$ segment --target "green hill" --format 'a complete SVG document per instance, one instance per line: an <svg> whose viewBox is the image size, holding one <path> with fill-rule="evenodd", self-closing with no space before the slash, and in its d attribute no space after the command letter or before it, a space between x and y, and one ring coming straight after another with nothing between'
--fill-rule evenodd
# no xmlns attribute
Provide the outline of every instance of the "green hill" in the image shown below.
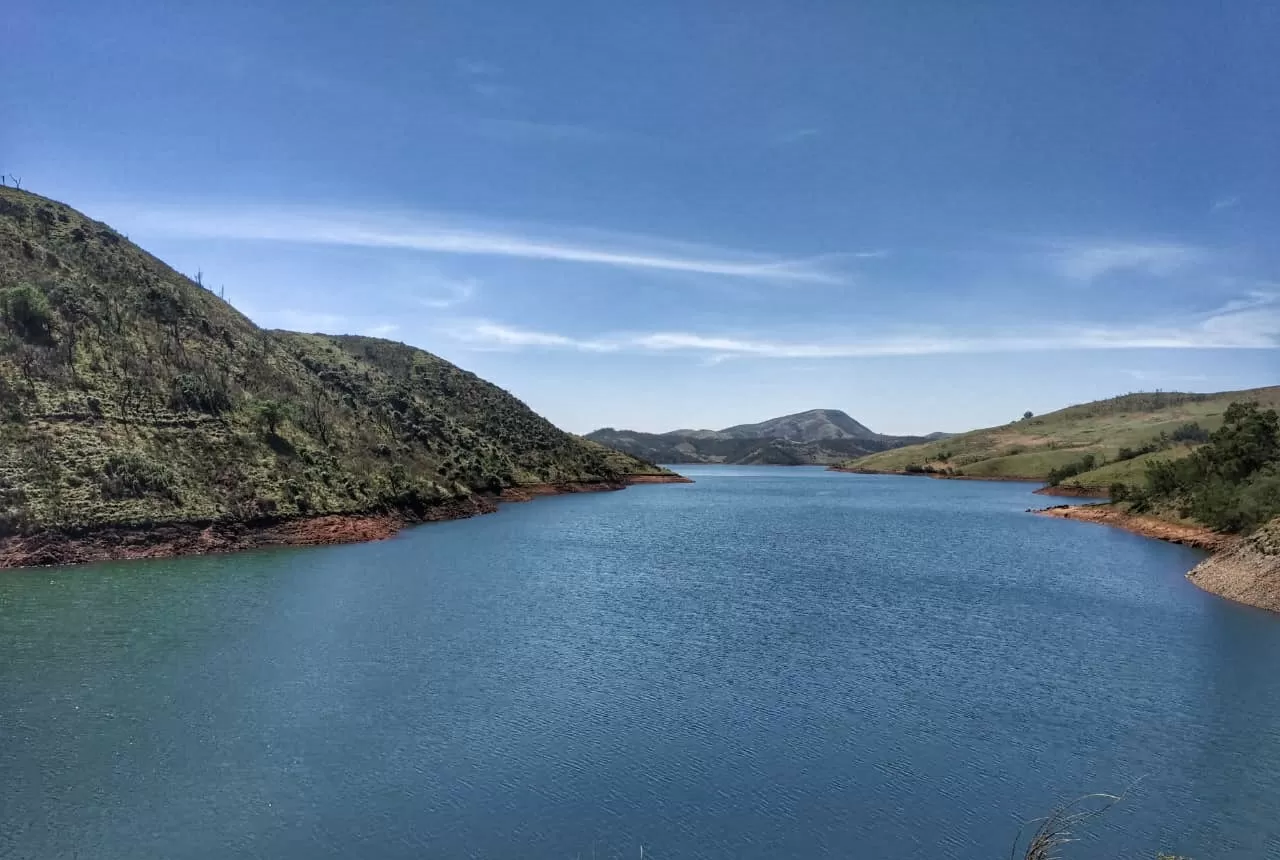
<svg viewBox="0 0 1280 860"><path fill-rule="evenodd" d="M529 484L626 483L638 475L671 476L667 471L561 431L506 392L427 352L383 340L262 330L224 301L103 225L62 204L10 188L0 188L0 539L45 531L83 531L106 526L242 522L382 511L420 517L438 506Z"/></svg>
<svg viewBox="0 0 1280 860"><path fill-rule="evenodd" d="M1192 452L1207 433L1221 427L1227 406L1234 401L1255 401L1264 406L1280 406L1280 385L1252 390L1206 394L1169 392L1135 393L1075 406L993 428L977 430L925 444L909 446L843 462L837 468L860 472L919 473L987 478L1047 481L1052 477L1069 492L1100 492L1115 482L1142 484L1147 462L1154 459L1176 459ZM1063 475L1078 469L1078 474Z"/></svg>

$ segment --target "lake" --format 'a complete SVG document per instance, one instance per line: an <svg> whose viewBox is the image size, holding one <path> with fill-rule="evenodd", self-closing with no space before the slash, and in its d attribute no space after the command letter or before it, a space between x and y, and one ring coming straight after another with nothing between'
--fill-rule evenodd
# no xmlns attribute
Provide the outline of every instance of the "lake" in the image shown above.
<svg viewBox="0 0 1280 860"><path fill-rule="evenodd" d="M420 526L382 543L10 572L0 576L0 858L639 858L1006 858L1019 822L1044 814L1058 801L1096 790L1126 795L1068 856L1151 859L1161 849L1202 859L1280 857L1280 618L1202 593L1183 578L1200 553L1094 525L1029 516L1024 509L1045 503L1028 485L837 474L814 468L679 467L698 482L544 499L476 519Z"/></svg>

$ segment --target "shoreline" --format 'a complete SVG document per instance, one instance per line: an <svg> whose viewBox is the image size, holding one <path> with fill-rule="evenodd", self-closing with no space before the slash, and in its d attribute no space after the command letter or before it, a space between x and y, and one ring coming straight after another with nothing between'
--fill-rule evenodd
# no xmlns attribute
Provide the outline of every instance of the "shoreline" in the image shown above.
<svg viewBox="0 0 1280 860"><path fill-rule="evenodd" d="M1092 523L1114 527L1142 536L1213 552L1225 549L1238 539L1198 525L1173 523L1151 516L1134 514L1118 510L1106 504L1087 504L1083 505L1059 505L1031 511L1037 515Z"/></svg>
<svg viewBox="0 0 1280 860"><path fill-rule="evenodd" d="M885 470L831 465L827 470L851 474L878 475L887 475L907 477L923 477L944 480L962 480L1046 484L1043 478L1020 476L987 476L956 474L946 474L935 472L908 472L900 470ZM1109 498L1109 491L1103 487L1056 486L1044 485L1032 492L1039 495L1081 498Z"/></svg>
<svg viewBox="0 0 1280 860"><path fill-rule="evenodd" d="M336 545L384 540L412 525L469 518L498 511L501 503L518 503L554 495L621 490L636 484L694 483L684 475L633 475L625 480L553 484L533 484L507 488L497 495L479 495L447 501L419 514L380 512L325 514L310 517L246 522L176 522L151 525L106 525L94 528L44 532L0 538L0 570L73 565L101 562L231 553L269 547Z"/></svg>
<svg viewBox="0 0 1280 860"><path fill-rule="evenodd" d="M1278 519L1248 537L1221 534L1203 526L1171 522L1151 516L1128 513L1104 502L1089 504L1062 504L1040 509L1028 509L1029 513L1048 517L1073 520L1117 528L1145 537L1188 546L1206 551L1211 554L1184 575L1196 587L1215 596L1263 610L1280 613L1280 527ZM855 474L871 474L960 479L1017 481L1009 478L984 479L973 476L957 476L833 467L829 470ZM1095 495L1090 488L1045 486L1033 492L1039 495L1062 496L1081 498L1106 497L1105 492Z"/></svg>
<svg viewBox="0 0 1280 860"><path fill-rule="evenodd" d="M1107 489L1099 487L1060 486L1046 486L1032 492L1039 495L1075 498L1092 498L1105 499L1111 495Z"/></svg>
<svg viewBox="0 0 1280 860"><path fill-rule="evenodd" d="M1037 515L1092 523L1121 529L1142 536L1184 545L1207 551L1211 554L1184 575L1188 580L1203 591L1234 602L1280 614L1280 555L1266 551L1266 528L1248 537L1225 535L1203 526L1173 523L1153 517L1124 512L1105 504L1062 505L1031 511Z"/></svg>
<svg viewBox="0 0 1280 860"><path fill-rule="evenodd" d="M1043 484L1043 479L1030 477L1000 476L986 476L955 474L951 475L932 472L909 472L898 470L877 470L871 469L842 467L832 464L826 470L849 474L880 475L929 478L941 480L962 480L996 482L1032 483Z"/></svg>

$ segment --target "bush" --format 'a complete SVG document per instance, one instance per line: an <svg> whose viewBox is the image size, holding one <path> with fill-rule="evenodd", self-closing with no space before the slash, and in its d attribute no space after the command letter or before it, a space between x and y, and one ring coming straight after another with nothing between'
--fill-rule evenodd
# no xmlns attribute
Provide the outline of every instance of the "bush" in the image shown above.
<svg viewBox="0 0 1280 860"><path fill-rule="evenodd" d="M1115 482L1110 485L1108 494L1112 502L1121 502L1126 500L1130 494L1130 488L1125 484L1121 482Z"/></svg>
<svg viewBox="0 0 1280 860"><path fill-rule="evenodd" d="M286 405L278 401L272 400L266 400L259 404L256 410L255 419L261 429L269 436L275 437L280 426L288 417L288 411Z"/></svg>
<svg viewBox="0 0 1280 860"><path fill-rule="evenodd" d="M1050 470L1046 478L1047 483L1051 486L1058 486L1063 480L1093 470L1098 463L1095 454L1086 454L1078 460Z"/></svg>
<svg viewBox="0 0 1280 860"><path fill-rule="evenodd" d="M1203 443L1209 441L1210 433L1195 422L1188 422L1178 427L1168 437L1174 442L1193 444Z"/></svg>
<svg viewBox="0 0 1280 860"><path fill-rule="evenodd" d="M47 343L51 339L52 327L52 313L48 299L43 292L29 284L0 291L0 317L19 337L29 342Z"/></svg>
<svg viewBox="0 0 1280 860"><path fill-rule="evenodd" d="M1121 461L1132 459L1144 455L1167 449L1172 443L1172 437L1162 432L1159 436L1137 448L1122 447L1117 453L1116 460Z"/></svg>
<svg viewBox="0 0 1280 860"><path fill-rule="evenodd" d="M144 498L150 496L177 502L178 496L167 469L136 454L112 455L104 465L98 477L98 481L103 497L115 500Z"/></svg>
<svg viewBox="0 0 1280 860"><path fill-rule="evenodd" d="M187 373L175 377L170 398L170 407L175 411L182 411L186 410L216 415L230 409L230 399L225 388L203 374Z"/></svg>

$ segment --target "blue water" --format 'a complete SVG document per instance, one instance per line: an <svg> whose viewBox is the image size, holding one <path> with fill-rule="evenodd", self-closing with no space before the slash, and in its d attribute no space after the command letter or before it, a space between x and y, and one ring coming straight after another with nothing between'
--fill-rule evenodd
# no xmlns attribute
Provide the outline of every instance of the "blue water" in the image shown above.
<svg viewBox="0 0 1280 860"><path fill-rule="evenodd" d="M1086 791L1127 793L1072 856L1150 859L1160 849L1205 858L1280 857L1280 619L1203 594L1182 577L1198 553L1093 525L1032 517L1023 510L1043 501L1024 485L845 475L815 469L688 467L699 483L545 499L477 519L424 526L382 543L7 573L0 577L0 858L636 858L821 858L1005 858L1019 822Z"/></svg>

